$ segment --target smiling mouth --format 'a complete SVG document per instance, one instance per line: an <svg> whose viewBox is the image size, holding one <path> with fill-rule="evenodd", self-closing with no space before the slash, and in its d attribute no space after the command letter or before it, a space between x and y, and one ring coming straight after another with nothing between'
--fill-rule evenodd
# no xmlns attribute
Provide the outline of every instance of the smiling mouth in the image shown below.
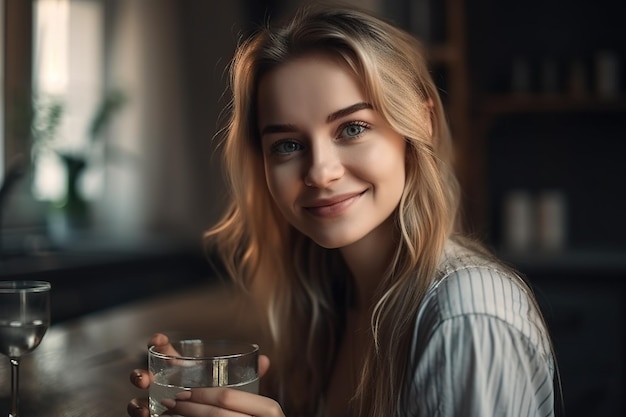
<svg viewBox="0 0 626 417"><path fill-rule="evenodd" d="M364 192L343 196L335 199L325 200L321 200L308 207L304 207L306 211L318 217L333 217L342 214L366 192Z"/></svg>

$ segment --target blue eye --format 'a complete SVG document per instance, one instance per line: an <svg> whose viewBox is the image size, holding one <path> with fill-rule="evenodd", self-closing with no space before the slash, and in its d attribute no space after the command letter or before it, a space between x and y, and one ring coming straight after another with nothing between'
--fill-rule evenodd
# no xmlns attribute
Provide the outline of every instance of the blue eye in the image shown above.
<svg viewBox="0 0 626 417"><path fill-rule="evenodd" d="M271 149L273 153L284 155L293 153L302 149L302 147L299 143L289 140L282 140L272 145Z"/></svg>
<svg viewBox="0 0 626 417"><path fill-rule="evenodd" d="M340 137L351 138L356 138L362 135L369 127L369 125L363 122L351 122L342 128L340 133Z"/></svg>

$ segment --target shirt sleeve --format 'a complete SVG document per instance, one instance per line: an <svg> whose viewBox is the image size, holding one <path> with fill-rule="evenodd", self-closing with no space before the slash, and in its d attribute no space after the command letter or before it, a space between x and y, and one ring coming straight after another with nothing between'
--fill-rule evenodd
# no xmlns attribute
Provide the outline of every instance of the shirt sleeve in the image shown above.
<svg viewBox="0 0 626 417"><path fill-rule="evenodd" d="M539 351L521 331L500 318L485 314L466 314L449 318L439 323L417 358L407 399L407 416L468 417L499 416L514 417L552 417L554 408L553 366L551 357Z"/></svg>

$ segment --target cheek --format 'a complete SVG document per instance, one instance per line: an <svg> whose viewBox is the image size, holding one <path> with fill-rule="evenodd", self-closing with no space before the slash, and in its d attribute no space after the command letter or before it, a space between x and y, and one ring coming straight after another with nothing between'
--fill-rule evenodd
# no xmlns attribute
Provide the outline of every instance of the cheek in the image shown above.
<svg viewBox="0 0 626 417"><path fill-rule="evenodd" d="M282 209L286 205L290 205L290 201L297 193L298 188L297 183L297 176L288 165L277 166L267 165L266 163L265 173L267 186L276 204Z"/></svg>
<svg viewBox="0 0 626 417"><path fill-rule="evenodd" d="M367 149L367 151L360 154L357 161L352 166L360 167L362 175L368 176L372 182L379 182L392 183L404 185L405 177L405 145L403 140L394 140L387 140L379 142L379 146L374 147Z"/></svg>

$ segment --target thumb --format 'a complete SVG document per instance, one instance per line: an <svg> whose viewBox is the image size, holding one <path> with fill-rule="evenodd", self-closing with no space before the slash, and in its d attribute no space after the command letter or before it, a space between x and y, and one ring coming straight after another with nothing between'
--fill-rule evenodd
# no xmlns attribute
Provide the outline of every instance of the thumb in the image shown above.
<svg viewBox="0 0 626 417"><path fill-rule="evenodd" d="M259 355L258 364L258 366L259 378L263 377L269 369L270 367L270 360L268 356L264 355Z"/></svg>

